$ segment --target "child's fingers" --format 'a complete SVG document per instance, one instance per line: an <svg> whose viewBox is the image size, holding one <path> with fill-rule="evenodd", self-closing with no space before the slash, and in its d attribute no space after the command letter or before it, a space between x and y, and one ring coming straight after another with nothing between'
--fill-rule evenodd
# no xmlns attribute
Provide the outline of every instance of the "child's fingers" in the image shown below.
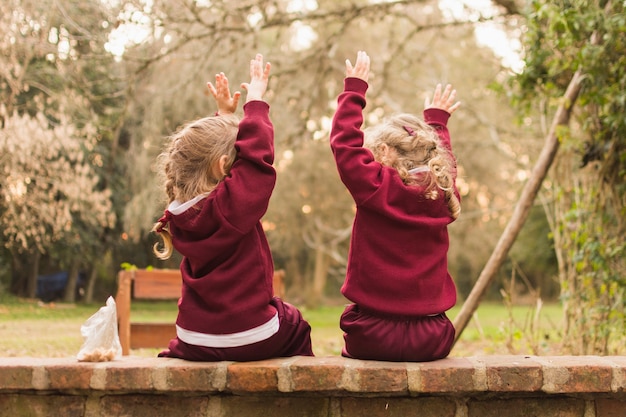
<svg viewBox="0 0 626 417"><path fill-rule="evenodd" d="M359 51L357 61L359 61L364 65L368 65L369 63L369 57L365 51Z"/></svg>
<svg viewBox="0 0 626 417"><path fill-rule="evenodd" d="M257 54L254 59L251 60L250 65L251 74L253 74L256 76L260 76L261 73L265 70L263 66L263 58L262 54Z"/></svg>
<svg viewBox="0 0 626 417"><path fill-rule="evenodd" d="M353 67L350 60L348 59L347 58L345 62L346 64L346 72L347 74L351 74L353 71Z"/></svg>
<svg viewBox="0 0 626 417"><path fill-rule="evenodd" d="M451 85L449 83L445 88L443 92L441 97L441 101L447 104L451 104L454 102L454 98L456 95L456 90L453 90Z"/></svg>
<svg viewBox="0 0 626 417"><path fill-rule="evenodd" d="M441 84L437 84L434 92L433 99L432 103L438 103L441 99L442 88Z"/></svg>
<svg viewBox="0 0 626 417"><path fill-rule="evenodd" d="M215 97L217 96L217 91L215 87L210 81L209 83L208 81L207 86L211 94Z"/></svg>
<svg viewBox="0 0 626 417"><path fill-rule="evenodd" d="M355 68L359 69L361 71L367 71L369 68L369 56L363 51L358 51L356 65L355 63Z"/></svg>
<svg viewBox="0 0 626 417"><path fill-rule="evenodd" d="M250 61L250 76L253 78L257 76L258 74L258 60L255 58Z"/></svg>
<svg viewBox="0 0 626 417"><path fill-rule="evenodd" d="M232 101L232 106L236 109L238 104L239 98L240 100L241 93L238 91L237 91L233 94Z"/></svg>
<svg viewBox="0 0 626 417"><path fill-rule="evenodd" d="M447 96L447 102L451 104L453 103L456 97L457 92L455 91L457 90L451 90Z"/></svg>

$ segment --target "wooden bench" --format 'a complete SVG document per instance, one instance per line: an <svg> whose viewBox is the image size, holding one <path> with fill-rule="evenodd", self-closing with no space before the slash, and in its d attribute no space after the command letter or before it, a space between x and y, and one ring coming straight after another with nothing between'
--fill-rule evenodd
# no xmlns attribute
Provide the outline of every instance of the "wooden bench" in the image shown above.
<svg viewBox="0 0 626 417"><path fill-rule="evenodd" d="M170 300L174 302L180 298L181 292L181 277L179 269L136 269L134 270L123 270L118 273L118 288L116 298L118 326L119 336L123 355L129 355L131 349L146 348L166 348L170 340L176 336L175 321L164 323L131 322L131 303L133 299L150 300ZM284 298L284 270L276 270L274 274L274 292L279 298Z"/></svg>

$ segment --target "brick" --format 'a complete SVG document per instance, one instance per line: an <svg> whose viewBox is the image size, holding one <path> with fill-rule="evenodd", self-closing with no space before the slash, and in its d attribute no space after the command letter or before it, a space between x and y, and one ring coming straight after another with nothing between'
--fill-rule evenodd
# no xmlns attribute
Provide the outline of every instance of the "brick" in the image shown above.
<svg viewBox="0 0 626 417"><path fill-rule="evenodd" d="M613 371L613 378L611 388L612 392L619 392L621 393L626 392L626 356L613 356L604 358L612 365Z"/></svg>
<svg viewBox="0 0 626 417"><path fill-rule="evenodd" d="M153 373L153 378L156 388L163 391L184 392L192 392L196 391L207 392L218 392L223 391L226 387L228 362L191 362L179 359L173 359L159 358L162 360L157 365Z"/></svg>
<svg viewBox="0 0 626 417"><path fill-rule="evenodd" d="M548 358L542 357L536 357L536 360L542 364L544 379L542 390L551 393L583 393L610 392L612 383L613 373L613 366L610 361L602 357L594 356L567 356L565 357L553 356Z"/></svg>
<svg viewBox="0 0 626 417"><path fill-rule="evenodd" d="M477 400L470 400L468 403L468 417L545 417L583 417L585 414L585 401L581 399L571 398L559 398L547 397L545 398L520 398Z"/></svg>
<svg viewBox="0 0 626 417"><path fill-rule="evenodd" d="M219 407L219 413L208 415L223 416L268 417L280 416L299 417L314 417L329 416L329 399L322 397L295 397L291 396L285 397L272 396L252 397L247 397L229 396L220 398Z"/></svg>
<svg viewBox="0 0 626 417"><path fill-rule="evenodd" d="M206 410L208 406L208 398L200 396L196 397L180 396L146 395L106 395L99 399L99 410L94 410L91 415L125 417L148 416L169 416L204 417L207 415Z"/></svg>
<svg viewBox="0 0 626 417"><path fill-rule="evenodd" d="M543 383L543 377L542 366L531 357L509 356L505 355L499 356L493 356L485 357L483 361L485 365L488 391L495 392L532 392L541 390Z"/></svg>
<svg viewBox="0 0 626 417"><path fill-rule="evenodd" d="M46 367L49 381L49 388L61 390L70 389L89 389L94 368L92 364L75 362L77 363L65 363L53 364Z"/></svg>
<svg viewBox="0 0 626 417"><path fill-rule="evenodd" d="M2 370L0 373L0 387L3 389L32 389L33 387L32 381L33 377L33 368L31 367L4 365L0 369Z"/></svg>
<svg viewBox="0 0 626 417"><path fill-rule="evenodd" d="M419 417L454 417L456 414L456 404L453 400L445 398L391 398L341 398L341 417Z"/></svg>
<svg viewBox="0 0 626 417"><path fill-rule="evenodd" d="M252 393L263 392L278 392L278 371L282 365L283 359L274 359L265 361L234 363L228 366L227 390L235 393L240 392L248 392Z"/></svg>
<svg viewBox="0 0 626 417"><path fill-rule="evenodd" d="M597 417L626 417L626 399L620 400L616 399L612 399L600 398L595 401L595 409Z"/></svg>
<svg viewBox="0 0 626 417"><path fill-rule="evenodd" d="M340 357L327 357L321 358L305 357L301 357L289 365L291 381L291 391L296 392L333 392L342 391L342 380L345 368L345 359Z"/></svg>
<svg viewBox="0 0 626 417"><path fill-rule="evenodd" d="M13 416L46 417L50 416L81 417L84 415L84 409L85 397L81 396L41 395L24 395L10 394L8 395L0 395L0 415Z"/></svg>
<svg viewBox="0 0 626 417"><path fill-rule="evenodd" d="M476 365L472 362L465 358L456 358L450 357L437 361L411 364L407 365L409 392L417 394L426 393L473 392L485 390L480 386L486 386L485 382L481 383L476 381L480 376L476 369Z"/></svg>
<svg viewBox="0 0 626 417"><path fill-rule="evenodd" d="M10 357L8 358L0 358L0 389L47 389L48 385L48 377L46 371L46 366L62 363L69 363L76 364L77 360L71 360L54 358L36 358L24 357L22 358Z"/></svg>
<svg viewBox="0 0 626 417"><path fill-rule="evenodd" d="M152 391L154 388L152 377L152 366L145 366L153 363L151 358L144 361L124 359L110 362L105 362L94 364L94 374L98 374L98 368L102 369L105 373L105 384L104 389L111 391L135 391L139 390L146 391Z"/></svg>
<svg viewBox="0 0 626 417"><path fill-rule="evenodd" d="M348 383L349 389L356 388L356 392L371 393L408 393L408 383L405 363L355 360L346 359L346 374L344 374L344 384L346 381L346 376L356 384ZM352 366L352 372L349 372L348 366Z"/></svg>

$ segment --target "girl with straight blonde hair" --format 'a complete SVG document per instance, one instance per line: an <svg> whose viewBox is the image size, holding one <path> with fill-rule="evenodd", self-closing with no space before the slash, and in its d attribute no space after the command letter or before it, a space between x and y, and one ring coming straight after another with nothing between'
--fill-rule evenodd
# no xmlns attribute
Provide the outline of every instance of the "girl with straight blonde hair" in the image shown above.
<svg viewBox="0 0 626 417"><path fill-rule="evenodd" d="M166 150L160 157L168 203L163 215L154 226L154 231L162 237L162 248L155 244L156 257L167 260L175 250L184 255L180 267L182 278L182 292L176 324L177 336L159 356L180 358L195 361L248 361L299 355L312 356L310 328L298 309L273 295L273 259L260 220L266 212L276 179L276 173L272 165L274 158L274 132L269 116L269 106L263 99L268 83L270 63L263 64L263 58L259 53L250 63L251 82L240 85L248 92L242 120L234 116L241 93L231 94L226 76L222 73L216 74L215 85L208 83L209 90L217 102L218 114L190 122L171 136Z"/></svg>

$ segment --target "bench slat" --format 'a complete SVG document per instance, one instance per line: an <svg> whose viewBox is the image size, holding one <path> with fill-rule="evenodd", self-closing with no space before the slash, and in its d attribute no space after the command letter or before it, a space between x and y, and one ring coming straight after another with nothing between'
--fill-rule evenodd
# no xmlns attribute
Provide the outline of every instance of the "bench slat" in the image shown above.
<svg viewBox="0 0 626 417"><path fill-rule="evenodd" d="M158 347L167 348L169 341L176 336L175 324L171 323L130 323L132 337L130 340L130 349L147 348L154 348Z"/></svg>
<svg viewBox="0 0 626 417"><path fill-rule="evenodd" d="M157 300L178 300L181 295L182 281L179 269L138 269L134 270L123 270L118 273L118 289L116 298L119 336L123 355L129 355L130 349L143 348L167 347L169 341L176 336L175 326L174 322L166 323L131 323L130 316L132 299ZM273 283L275 295L283 299L285 290L283 269L274 272Z"/></svg>
<svg viewBox="0 0 626 417"><path fill-rule="evenodd" d="M180 298L182 281L179 270L136 270L134 274L133 295L134 299L146 299L159 300L176 299Z"/></svg>

